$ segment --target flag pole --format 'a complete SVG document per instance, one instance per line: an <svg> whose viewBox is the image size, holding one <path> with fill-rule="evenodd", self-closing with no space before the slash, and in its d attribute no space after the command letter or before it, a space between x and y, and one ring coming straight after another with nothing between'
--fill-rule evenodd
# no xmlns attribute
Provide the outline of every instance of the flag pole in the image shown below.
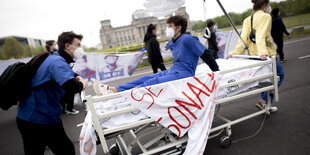
<svg viewBox="0 0 310 155"><path fill-rule="evenodd" d="M247 47L244 41L241 37L241 36L238 31L230 16L229 16L221 3L220 0L216 0L218 4L222 10L229 22L231 26L238 35L239 38L245 50L247 51L248 55L251 55L249 54L248 45Z"/></svg>

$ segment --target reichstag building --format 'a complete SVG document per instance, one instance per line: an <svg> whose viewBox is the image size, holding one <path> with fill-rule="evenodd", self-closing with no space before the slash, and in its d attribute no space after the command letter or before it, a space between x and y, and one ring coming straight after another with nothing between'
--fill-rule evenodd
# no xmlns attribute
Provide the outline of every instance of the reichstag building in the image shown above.
<svg viewBox="0 0 310 155"><path fill-rule="evenodd" d="M167 39L165 34L166 26L166 20L169 16L166 17L162 19L158 19L157 17L153 17L135 18L133 14L132 18L132 22L131 25L129 25L118 27L112 27L111 22L110 20L105 20L101 21L100 37L101 41L102 48L104 49L122 46L139 44L143 43L143 39L147 29L147 26L152 23L153 24L157 24L158 31L160 32L160 39ZM175 15L182 15L187 18L189 22L189 16L186 12L185 7L180 7L175 13ZM188 26L187 31L191 31L191 26L188 22Z"/></svg>

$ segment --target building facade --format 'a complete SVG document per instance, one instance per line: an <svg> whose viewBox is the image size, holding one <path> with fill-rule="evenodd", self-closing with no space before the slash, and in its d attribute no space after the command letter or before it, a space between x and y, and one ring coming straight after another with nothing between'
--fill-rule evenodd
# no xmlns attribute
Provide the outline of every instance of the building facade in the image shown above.
<svg viewBox="0 0 310 155"><path fill-rule="evenodd" d="M166 22L167 18L161 19L159 19L156 17L134 18L134 16L132 16L132 21L131 25L124 26L118 27L113 28L110 20L105 20L101 21L101 25L100 34L101 45L103 49L112 48L122 46L130 45L139 44L143 43L144 36L146 32L147 28L148 25L152 23L152 24L156 24L159 32L160 33L159 38L162 39L167 39L165 35L166 26ZM187 18L188 22L188 24L187 31L191 31L191 26L189 20L189 16L186 12L185 7L183 7L178 9L175 13L175 15L182 15Z"/></svg>
<svg viewBox="0 0 310 155"><path fill-rule="evenodd" d="M5 41L5 39L10 37L14 38L24 46L26 45L30 45L34 47L43 46L47 45L45 44L46 40L40 39L36 39L27 37L15 36L6 36L8 37L4 37L0 38L0 49L1 49Z"/></svg>

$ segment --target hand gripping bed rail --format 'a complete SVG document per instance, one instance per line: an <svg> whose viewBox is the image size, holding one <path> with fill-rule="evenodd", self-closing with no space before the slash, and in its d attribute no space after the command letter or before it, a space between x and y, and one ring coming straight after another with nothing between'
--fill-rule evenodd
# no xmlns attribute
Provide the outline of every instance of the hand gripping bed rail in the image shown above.
<svg viewBox="0 0 310 155"><path fill-rule="evenodd" d="M92 114L93 124L94 129L97 131L104 153L108 153L109 149L107 144L106 137L107 134L115 133L124 130L129 130L131 134L135 138L134 142L137 142L144 154L150 154L157 153L166 149L174 147L179 146L187 141L187 137L184 136L177 140L175 140L168 144L149 150L145 149L151 144L142 145L139 140L140 136L135 136L132 129L151 123L158 125L153 119L149 118L119 126L107 129L102 129L101 125L99 120L105 118L122 114L137 110L137 107L131 107L120 109L102 114L103 115L98 115L95 110L94 103L99 102L106 101L112 99L121 97L123 92L118 93L110 94L103 96L88 96L86 97L89 110ZM222 99L216 100L216 104L221 104L248 96L254 95L266 91L272 92L274 95L276 103L279 99L278 92L278 84L277 86L278 79L276 69L276 58L272 57L258 63L227 70L220 71L220 76L224 74L249 68L271 64L272 66L272 73L269 73L262 75L257 76L253 78L230 83L219 86L219 89L227 88L228 87L249 82L268 78L272 78L272 85L241 93L228 97ZM238 119L232 121L220 115L216 114L216 116L225 122L225 124L214 127L211 129L210 133L226 128L226 133L229 137L231 134L231 126L238 123L243 121L265 113L269 112L271 105L262 110ZM125 142L119 134L116 138L117 138L127 154L131 154L132 143L128 147ZM236 58L254 59L258 59L260 57L244 56L233 56ZM211 135L210 138L216 137ZM267 104L270 105L270 102Z"/></svg>

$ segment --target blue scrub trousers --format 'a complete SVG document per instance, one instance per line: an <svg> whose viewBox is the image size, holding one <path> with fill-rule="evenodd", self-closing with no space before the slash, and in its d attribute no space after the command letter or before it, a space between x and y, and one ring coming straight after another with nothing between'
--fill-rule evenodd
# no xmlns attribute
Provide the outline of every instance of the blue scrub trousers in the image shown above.
<svg viewBox="0 0 310 155"><path fill-rule="evenodd" d="M118 91L123 91L131 89L137 87L143 87L156 84L162 83L179 79L187 77L181 76L180 75L180 74L176 72L172 73L168 73L168 70L165 70L158 73L150 75L143 76L136 80L123 84L124 85L114 86L116 87ZM188 77L191 75L187 76Z"/></svg>
<svg viewBox="0 0 310 155"><path fill-rule="evenodd" d="M277 59L276 61L277 75L278 77L279 75L280 79L278 82L278 87L281 85L284 79L284 74L283 69L279 61ZM263 92L262 94L261 92L262 99L267 102L267 94L268 94L267 92ZM271 96L271 103L273 100L273 96Z"/></svg>

